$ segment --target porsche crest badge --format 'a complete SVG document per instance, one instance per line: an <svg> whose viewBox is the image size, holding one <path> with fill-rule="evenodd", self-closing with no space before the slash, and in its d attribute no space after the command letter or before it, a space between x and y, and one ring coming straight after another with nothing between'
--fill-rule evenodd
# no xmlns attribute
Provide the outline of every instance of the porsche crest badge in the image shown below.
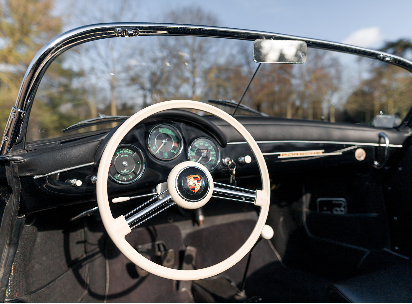
<svg viewBox="0 0 412 304"><path fill-rule="evenodd" d="M197 193L200 190L201 186L201 179L199 175L191 175L187 176L187 181L188 187L193 193Z"/></svg>

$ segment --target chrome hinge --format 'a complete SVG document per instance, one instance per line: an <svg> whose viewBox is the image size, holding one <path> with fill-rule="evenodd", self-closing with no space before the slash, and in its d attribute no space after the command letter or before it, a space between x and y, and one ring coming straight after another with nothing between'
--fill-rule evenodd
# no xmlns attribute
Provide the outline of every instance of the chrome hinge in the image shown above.
<svg viewBox="0 0 412 304"><path fill-rule="evenodd" d="M21 115L25 114L25 111L20 109L15 106L13 106L9 115L4 131L2 140L0 144L0 154L4 154L7 152L8 148L8 144L5 142L9 142L11 138L12 130L15 126L15 122L14 121L18 119Z"/></svg>
<svg viewBox="0 0 412 304"><path fill-rule="evenodd" d="M11 112L12 113L16 113L16 112L24 114L25 112L25 111L20 109L15 106L13 106Z"/></svg>

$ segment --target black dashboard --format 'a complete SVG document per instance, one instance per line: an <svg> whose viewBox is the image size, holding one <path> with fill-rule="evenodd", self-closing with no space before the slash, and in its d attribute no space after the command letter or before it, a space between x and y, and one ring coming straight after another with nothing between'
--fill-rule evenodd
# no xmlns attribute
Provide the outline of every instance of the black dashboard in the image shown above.
<svg viewBox="0 0 412 304"><path fill-rule="evenodd" d="M108 187L109 197L136 195L152 192L156 185L166 181L169 173L177 164L189 160L200 162L208 168L215 181L229 183L230 171L224 160L231 159L236 165L236 180L253 188L260 188L259 171L253 154L243 138L228 124L214 117L202 117L192 113L179 115L174 114L145 121L135 127L124 137L113 158L109 173ZM237 117L256 140L265 158L271 178L275 180L285 174L298 174L304 171L317 170L322 167L351 166L358 168L372 168L374 162L383 156L378 134L383 131L372 127L320 122L258 117ZM117 128L78 134L66 138L28 144L25 153L10 153L17 160L22 186L21 210L28 213L64 205L88 202L95 202L95 183L100 157L111 135ZM386 129L385 131L390 141L389 152L390 156L398 152L407 136L407 132L401 132L395 129ZM356 157L359 149L363 151L363 158ZM244 162L244 156L250 156L250 162Z"/></svg>
<svg viewBox="0 0 412 304"><path fill-rule="evenodd" d="M174 121L162 119L143 123L135 127L124 137L113 156L109 171L108 190L110 197L152 192L156 185L166 181L170 172L177 164L189 160L199 162L208 169L216 180L224 180L229 178L229 169L221 160L228 157L232 159L232 146L225 146L226 140L216 140L222 135L213 133L214 130L206 129L193 122L183 122L175 117ZM95 182L98 168L99 160L108 140L115 129L83 138L73 139L53 143L45 143L30 146L31 151L26 154L20 165L22 178L23 189L32 189L22 194L26 213L62 205L91 201L95 201ZM240 166L240 172L249 171L254 175L259 174L253 160ZM245 153L251 154L250 149L244 149ZM41 201L35 197L42 197Z"/></svg>

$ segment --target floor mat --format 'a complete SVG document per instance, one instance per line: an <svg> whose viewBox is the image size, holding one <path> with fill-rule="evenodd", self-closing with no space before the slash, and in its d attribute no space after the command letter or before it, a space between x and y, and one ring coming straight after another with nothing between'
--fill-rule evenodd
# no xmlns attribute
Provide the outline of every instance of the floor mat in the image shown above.
<svg viewBox="0 0 412 304"><path fill-rule="evenodd" d="M254 249L250 264L245 288L248 298L261 298L263 302L328 302L328 297L326 288L330 282L322 278L318 277L296 270L284 267L277 258L275 253L267 240L262 240ZM245 241L254 227L255 222L250 220L245 220L210 227L190 233L186 236L185 241L186 245L196 247L197 253L195 264L196 268L203 268L219 262L226 258L236 251ZM205 290L210 294L209 300L228 302L232 301L232 295L222 295L220 300L215 296L219 294L219 289L210 282L200 282L202 289L198 289L203 293L204 302L209 302ZM223 273L239 287L242 280L246 264L247 255L237 264Z"/></svg>
<svg viewBox="0 0 412 304"><path fill-rule="evenodd" d="M197 303L211 303L216 302L220 303L225 302L234 302L234 296L238 293L239 289L227 278L223 276L219 276L203 280L193 281L192 289L193 297Z"/></svg>
<svg viewBox="0 0 412 304"><path fill-rule="evenodd" d="M329 302L329 297L327 291L327 287L332 281L291 268L286 268L279 262L274 262L263 267L255 272L250 272L246 282L246 292L249 298L255 296L262 298L262 302L277 302L300 303L325 303Z"/></svg>
<svg viewBox="0 0 412 304"><path fill-rule="evenodd" d="M150 274L144 277L140 278L137 273L136 266L122 254L119 251L111 241L108 244L108 248L107 252L110 252L112 256L108 257L109 271L110 278L107 302L193 302L190 292L185 291L179 292L175 290L175 281L166 279ZM126 236L127 241L134 247L150 243L159 242L165 243L168 249L174 249L177 257L184 248L180 230L175 224L167 224L154 227L141 228L134 230ZM176 259L174 267L178 267L178 259Z"/></svg>
<svg viewBox="0 0 412 304"><path fill-rule="evenodd" d="M220 262L227 258L242 246L249 236L255 226L255 222L251 220L244 220L225 224L213 226L190 233L186 236L185 240L186 246L192 246L197 249L196 264L196 268L204 268ZM266 265L277 261L277 257L266 240L262 240L254 249L249 268L249 273L253 273ZM231 268L223 273L237 284L241 283L247 259L247 255L241 261Z"/></svg>

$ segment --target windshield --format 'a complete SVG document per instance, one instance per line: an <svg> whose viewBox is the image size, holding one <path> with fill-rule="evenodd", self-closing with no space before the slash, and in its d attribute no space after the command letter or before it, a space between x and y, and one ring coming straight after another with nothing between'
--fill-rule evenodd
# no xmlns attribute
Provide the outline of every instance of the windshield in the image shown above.
<svg viewBox="0 0 412 304"><path fill-rule="evenodd" d="M64 53L51 64L41 83L34 102L30 117L27 134L28 141L52 138L110 128L124 120L106 119L105 124L86 124L82 127L61 131L76 123L101 116L128 116L149 105L163 101L176 99L195 100L207 103L211 100L238 102L243 95L242 104L255 110L255 114L239 107L235 115L261 115L257 111L275 117L373 125L377 115L384 114L393 118L393 125L398 125L409 109L412 95L410 74L400 68L375 60L322 50L308 49L306 62L302 64L262 64L246 92L245 90L259 64L253 61L253 42L188 36L184 37L142 37L109 39L90 42L76 47ZM212 104L230 113L234 111L234 107Z"/></svg>

